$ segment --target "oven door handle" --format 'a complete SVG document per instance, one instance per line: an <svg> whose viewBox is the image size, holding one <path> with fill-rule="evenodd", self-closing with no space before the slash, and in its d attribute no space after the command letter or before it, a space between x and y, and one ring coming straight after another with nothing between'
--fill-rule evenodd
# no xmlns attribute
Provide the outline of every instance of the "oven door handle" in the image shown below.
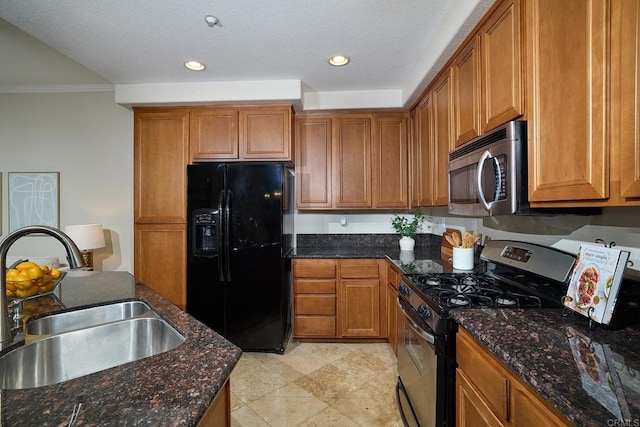
<svg viewBox="0 0 640 427"><path fill-rule="evenodd" d="M435 337L427 332L413 321L410 316L398 301L398 305L409 325L414 331L418 335L429 343L434 345L435 341Z"/></svg>

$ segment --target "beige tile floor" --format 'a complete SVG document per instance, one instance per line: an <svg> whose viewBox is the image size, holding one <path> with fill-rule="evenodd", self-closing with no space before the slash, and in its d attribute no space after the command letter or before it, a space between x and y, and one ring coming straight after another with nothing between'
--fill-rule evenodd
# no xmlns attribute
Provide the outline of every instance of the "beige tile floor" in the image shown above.
<svg viewBox="0 0 640 427"><path fill-rule="evenodd" d="M232 427L329 426L352 427L390 427L402 425L395 397L395 386L397 375L396 358L388 344L344 344L322 343L297 343L291 342L283 355L263 353L244 353L231 375L231 393Z"/></svg>

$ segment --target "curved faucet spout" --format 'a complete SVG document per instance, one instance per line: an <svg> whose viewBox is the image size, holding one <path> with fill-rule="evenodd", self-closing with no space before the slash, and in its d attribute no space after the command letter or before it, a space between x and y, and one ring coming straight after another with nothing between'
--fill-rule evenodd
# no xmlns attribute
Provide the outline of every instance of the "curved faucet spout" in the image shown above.
<svg viewBox="0 0 640 427"><path fill-rule="evenodd" d="M47 226L34 225L21 228L7 235L0 243L0 347L0 351L12 343L11 328L11 321L8 314L6 291L6 260L9 249L17 240L24 236L32 234L45 234L55 238L62 243L67 253L67 258L71 269L76 269L86 266L81 252L72 239L61 231L55 228Z"/></svg>

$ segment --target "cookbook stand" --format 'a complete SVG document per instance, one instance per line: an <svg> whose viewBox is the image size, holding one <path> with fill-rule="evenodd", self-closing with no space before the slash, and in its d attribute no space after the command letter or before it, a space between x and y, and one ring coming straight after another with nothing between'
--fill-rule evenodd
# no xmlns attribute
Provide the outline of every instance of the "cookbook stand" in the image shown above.
<svg viewBox="0 0 640 427"><path fill-rule="evenodd" d="M563 317L567 317L570 311L589 318L589 329L595 329L595 323L609 325L612 319L625 269L630 256L629 252L614 248L615 242L607 243L601 239L596 239L595 243L599 243L603 245L581 244L569 283L566 295L562 297L561 302L564 307Z"/></svg>

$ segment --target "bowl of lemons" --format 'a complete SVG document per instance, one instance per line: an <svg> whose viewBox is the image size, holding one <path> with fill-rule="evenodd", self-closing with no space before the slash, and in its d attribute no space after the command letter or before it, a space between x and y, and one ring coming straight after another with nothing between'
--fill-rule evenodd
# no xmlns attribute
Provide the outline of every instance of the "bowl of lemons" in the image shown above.
<svg viewBox="0 0 640 427"><path fill-rule="evenodd" d="M8 298L21 299L29 298L53 292L56 287L64 276L64 272L54 268L50 268L46 265L39 265L33 262L27 260L18 262L6 271L6 295Z"/></svg>

